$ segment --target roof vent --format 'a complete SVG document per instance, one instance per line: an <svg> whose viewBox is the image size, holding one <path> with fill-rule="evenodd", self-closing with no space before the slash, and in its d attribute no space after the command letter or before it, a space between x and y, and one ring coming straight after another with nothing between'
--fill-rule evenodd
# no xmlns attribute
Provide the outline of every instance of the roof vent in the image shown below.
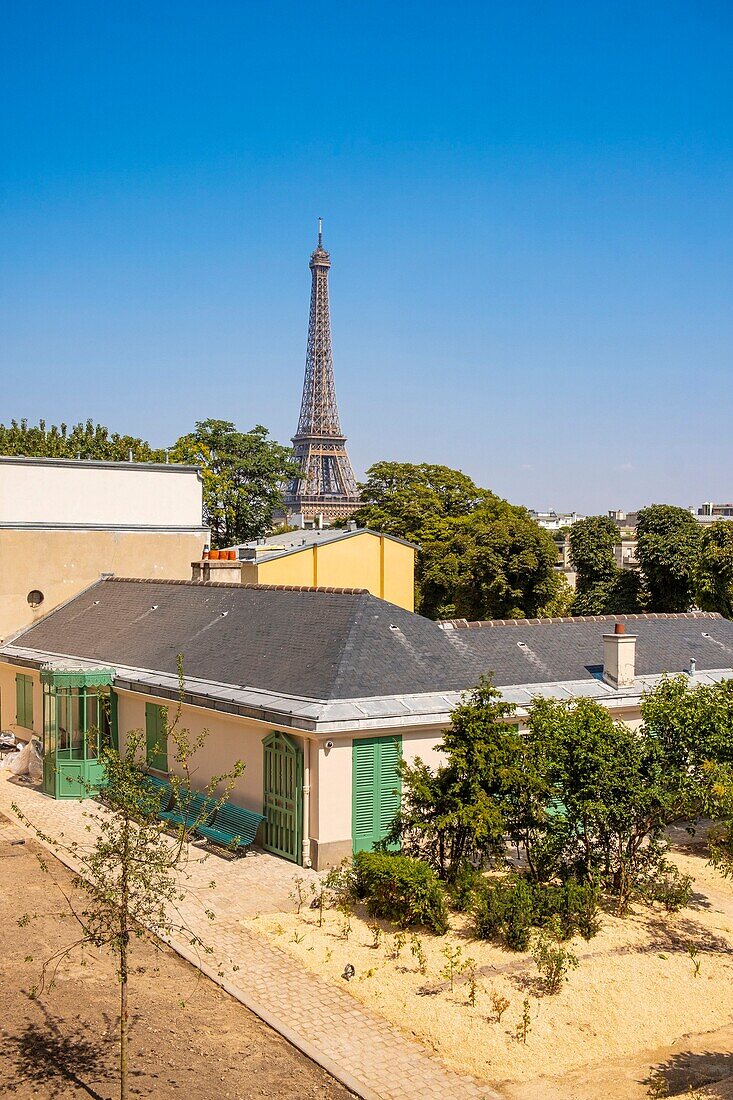
<svg viewBox="0 0 733 1100"><path fill-rule="evenodd" d="M392 631L396 631L400 628L398 626L394 624L390 624L389 629Z"/></svg>
<svg viewBox="0 0 733 1100"><path fill-rule="evenodd" d="M155 604L151 606L150 611L154 611L158 609L159 605L157 604Z"/></svg>
<svg viewBox="0 0 733 1100"><path fill-rule="evenodd" d="M229 613L229 611L224 611L220 613L220 617L226 617Z"/></svg>
<svg viewBox="0 0 733 1100"><path fill-rule="evenodd" d="M710 632L702 632L702 635L700 635L704 638L709 638L712 636L708 633Z"/></svg>
<svg viewBox="0 0 733 1100"><path fill-rule="evenodd" d="M517 644L518 647L523 650L528 650L528 646L526 642L522 641L518 641Z"/></svg>

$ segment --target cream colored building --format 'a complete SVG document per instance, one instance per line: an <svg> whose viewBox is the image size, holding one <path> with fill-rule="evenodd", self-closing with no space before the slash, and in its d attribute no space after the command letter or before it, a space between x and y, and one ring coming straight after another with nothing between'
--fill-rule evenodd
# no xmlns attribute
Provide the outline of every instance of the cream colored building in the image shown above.
<svg viewBox="0 0 733 1100"><path fill-rule="evenodd" d="M257 584L320 587L350 587L366 589L373 595L413 612L415 604L415 544L366 528L359 529L353 523L347 528L301 530L274 535L230 548L237 560L211 560L192 563L194 580L235 582Z"/></svg>
<svg viewBox="0 0 733 1100"><path fill-rule="evenodd" d="M34 732L44 740L45 788L57 797L79 796L78 776L95 779L96 751L82 737L99 691L111 693L112 736L123 746L129 729L144 729L151 754L159 739L160 707L168 707L169 722L178 702L177 654L182 654L185 678L181 722L194 735L209 731L194 774L200 787L241 760L245 767L230 800L265 817L260 840L266 848L296 863L324 868L383 839L400 802L399 759L439 764L438 744L463 693L489 672L506 700L517 708L508 721L523 725L534 697L593 698L630 726L638 725L642 695L666 673L686 673L694 684L732 678L733 623L713 614L660 615L438 624L354 589L292 589L222 584L112 579L102 580L0 649L0 724L27 740ZM71 697L80 728L64 719L64 745L53 743L59 710ZM150 768L164 774L177 770L170 739L166 751L150 757Z"/></svg>
<svg viewBox="0 0 733 1100"><path fill-rule="evenodd" d="M0 456L0 639L4 639L52 610L106 573L173 579L189 578L191 558L200 556L210 534L202 524L202 484L198 468L174 465L43 459Z"/></svg>

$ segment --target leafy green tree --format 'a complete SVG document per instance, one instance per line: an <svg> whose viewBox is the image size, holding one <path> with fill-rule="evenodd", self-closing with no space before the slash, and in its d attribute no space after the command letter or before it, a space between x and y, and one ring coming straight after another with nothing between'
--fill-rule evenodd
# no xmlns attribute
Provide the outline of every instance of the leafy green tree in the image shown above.
<svg viewBox="0 0 733 1100"><path fill-rule="evenodd" d="M486 500L499 500L492 492L478 488L469 477L461 472L442 465L383 462L372 465L367 472L367 481L360 486L362 504L353 517L360 526L368 526L394 536L419 542L433 521L467 516Z"/></svg>
<svg viewBox="0 0 733 1100"><path fill-rule="evenodd" d="M728 619L733 619L733 522L720 520L702 531L698 587L698 603L703 610L718 612Z"/></svg>
<svg viewBox="0 0 733 1100"><path fill-rule="evenodd" d="M465 617L471 619L543 615L545 607L556 607L563 591L554 571L557 553L553 539L533 522L525 509L513 506L487 490L479 488L464 473L443 466L379 463L370 468L362 492L363 504L355 516L356 522L417 542L420 548L416 565L416 605L419 612L434 618Z"/></svg>
<svg viewBox="0 0 733 1100"><path fill-rule="evenodd" d="M78 928L78 939L44 964L37 993L42 991L49 967L53 974L61 960L78 948L91 946L108 951L116 961L120 995L119 1048L120 1100L128 1099L129 983L135 941L146 939L155 943L182 934L191 945L210 955L213 951L191 927L182 913L181 903L196 900L187 885L188 842L203 818L224 801L245 765L237 761L226 774L212 777L204 789L210 806L199 814L193 813L176 830L175 843L165 833L171 826L159 820L160 794L147 782L146 741L144 730L129 731L122 752L106 744L99 755L105 770L104 806L85 810L90 841L88 845L48 834L33 824L16 805L12 806L19 819L56 852L65 853L78 868L75 885L85 899L80 909L72 897L66 898ZM166 741L176 765L171 780L179 806L185 804L186 792L191 789L193 755L205 746L206 732L194 738L181 725L181 699L172 723L165 710ZM215 915L198 899L206 915L213 920ZM90 730L87 735L96 740L100 731ZM179 661L179 674L182 693L183 679Z"/></svg>
<svg viewBox="0 0 733 1100"><path fill-rule="evenodd" d="M0 454L16 456L63 458L109 461L128 461L130 457L137 462L165 462L165 450L152 448L150 444L139 438L110 432L108 428L89 420L75 424L70 428L65 424L47 426L43 419L36 425L29 425L25 418L18 421L12 420L9 426L0 425Z"/></svg>
<svg viewBox="0 0 733 1100"><path fill-rule="evenodd" d="M619 541L619 534L617 526L609 516L591 516L576 522L571 526L569 535L571 563L576 572L576 587L579 592L585 592L600 583L611 581L615 576L617 568L614 551L616 545Z"/></svg>
<svg viewBox="0 0 733 1100"><path fill-rule="evenodd" d="M572 605L573 615L596 615L636 613L642 609L643 599L640 577L636 571L622 569L616 563L614 549L619 541L618 527L609 516L593 516L576 522L570 529L570 557L576 572L576 594Z"/></svg>
<svg viewBox="0 0 733 1100"><path fill-rule="evenodd" d="M559 585L554 570L557 554L554 540L532 520L523 509L515 508L503 501L488 501L465 517L447 521L440 537L425 542L421 575L421 611L433 617L457 617L476 619L535 617L557 596Z"/></svg>
<svg viewBox="0 0 733 1100"><path fill-rule="evenodd" d="M700 563L701 531L695 517L685 509L669 505L652 505L639 511L637 526L637 554L649 595L648 611L674 613L688 611L694 603Z"/></svg>
<svg viewBox="0 0 733 1100"><path fill-rule="evenodd" d="M270 531L273 512L282 505L282 485L298 471L290 451L269 438L267 429L260 425L245 433L237 431L232 422L210 419L197 422L195 431L179 438L170 452L171 460L199 465L202 469L205 522L211 527L213 545L219 547L260 537Z"/></svg>
<svg viewBox="0 0 733 1100"><path fill-rule="evenodd" d="M521 766L521 739L515 726L506 723L515 710L514 705L503 701L499 692L485 679L455 708L440 747L447 761L433 773L419 758L413 766L402 761L402 806L393 823L389 841L400 843L405 854L422 858L431 864L441 877L450 880L466 861L481 863L501 852L507 823L502 810L501 797L508 780Z"/></svg>
<svg viewBox="0 0 733 1100"><path fill-rule="evenodd" d="M598 877L617 898L620 910L625 909L637 885L666 871L664 827L678 817L695 814L703 788L701 762L688 748L694 731L686 724L682 746L667 734L660 715L674 715L673 695L665 687L658 695L653 691L646 701L646 714L651 723L639 732L614 719L605 707L591 698L566 701L536 698L531 705L528 721L529 732L542 743L548 777L561 811L547 823L550 830L559 828L565 840L558 867L564 874L576 874L591 881Z"/></svg>

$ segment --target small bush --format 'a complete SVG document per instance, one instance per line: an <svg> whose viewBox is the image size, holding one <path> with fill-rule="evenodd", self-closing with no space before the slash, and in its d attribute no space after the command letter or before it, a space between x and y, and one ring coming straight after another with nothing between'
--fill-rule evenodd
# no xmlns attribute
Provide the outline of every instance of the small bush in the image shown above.
<svg viewBox="0 0 733 1100"><path fill-rule="evenodd" d="M495 883L487 883L478 895L472 909L474 929L478 938L489 940L502 938L511 949L524 952L529 946L532 926L535 921L536 909L532 886L527 880L518 877Z"/></svg>
<svg viewBox="0 0 733 1100"><path fill-rule="evenodd" d="M558 939L559 925L556 921L549 934L543 931L538 933L533 948L533 958L543 980L546 993L553 995L559 993L563 983L567 979L569 970L578 968L579 962L577 956L565 947Z"/></svg>
<svg viewBox="0 0 733 1100"><path fill-rule="evenodd" d="M680 873L677 867L666 861L662 861L658 867L649 869L638 879L635 892L640 899L647 903L660 902L668 913L675 913L689 905L692 893L693 876Z"/></svg>
<svg viewBox="0 0 733 1100"><path fill-rule="evenodd" d="M583 884L571 879L561 885L547 885L534 883L521 876L513 876L500 882L485 883L478 893L471 910L475 932L478 938L503 940L512 950L523 951L529 948L532 929L552 926L555 934L564 940L578 934L588 940L599 931L598 907L599 903L599 889L591 884Z"/></svg>
<svg viewBox="0 0 733 1100"><path fill-rule="evenodd" d="M357 896L365 900L369 914L374 917L390 920L404 927L422 925L441 935L448 931L448 916L443 892L435 874L427 864L414 858L382 852L358 852L354 858L354 879Z"/></svg>
<svg viewBox="0 0 733 1100"><path fill-rule="evenodd" d="M452 907L458 912L469 912L476 896L484 881L482 874L466 861L462 861L448 887L449 896Z"/></svg>

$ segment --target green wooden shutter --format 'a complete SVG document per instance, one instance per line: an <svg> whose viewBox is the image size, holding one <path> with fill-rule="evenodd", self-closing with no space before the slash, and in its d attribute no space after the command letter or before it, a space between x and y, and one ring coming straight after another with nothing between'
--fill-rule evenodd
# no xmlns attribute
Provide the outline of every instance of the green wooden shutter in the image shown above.
<svg viewBox="0 0 733 1100"><path fill-rule="evenodd" d="M146 703L146 745L148 766L155 770L167 772L168 768L167 751L167 731L166 708L157 704Z"/></svg>
<svg viewBox="0 0 733 1100"><path fill-rule="evenodd" d="M21 726L28 729L33 729L33 681L31 677L23 674L16 674L16 723Z"/></svg>
<svg viewBox="0 0 733 1100"><path fill-rule="evenodd" d="M393 819L399 808L401 796L401 783L398 768L402 747L401 737L354 739L352 754L352 838L354 851L371 851L375 843L385 838Z"/></svg>
<svg viewBox="0 0 733 1100"><path fill-rule="evenodd" d="M111 688L109 698L110 741L113 749L119 752L119 730L118 707L118 697L115 691Z"/></svg>

